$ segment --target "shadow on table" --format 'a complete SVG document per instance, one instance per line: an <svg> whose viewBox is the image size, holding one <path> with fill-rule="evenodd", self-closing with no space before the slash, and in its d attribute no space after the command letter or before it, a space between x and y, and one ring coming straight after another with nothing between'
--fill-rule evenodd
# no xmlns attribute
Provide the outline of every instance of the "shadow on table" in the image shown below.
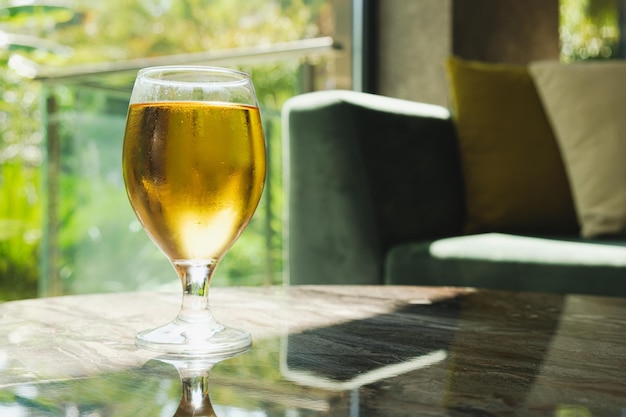
<svg viewBox="0 0 626 417"><path fill-rule="evenodd" d="M288 335L283 341L281 367L286 378L306 386L351 392L350 416L414 415L420 407L430 411L434 407L465 415L484 414L489 407L512 409L524 403L532 388L557 327L564 297L550 295L485 291L478 291L431 304L407 304L390 313Z"/></svg>

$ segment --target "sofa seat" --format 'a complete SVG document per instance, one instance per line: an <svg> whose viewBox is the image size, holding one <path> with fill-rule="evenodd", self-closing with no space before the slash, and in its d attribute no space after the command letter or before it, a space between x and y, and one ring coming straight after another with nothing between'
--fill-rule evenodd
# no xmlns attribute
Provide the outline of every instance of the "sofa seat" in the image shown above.
<svg viewBox="0 0 626 417"><path fill-rule="evenodd" d="M605 295L608 287L617 295L626 295L626 240L590 239L550 236L528 236L498 233L485 233L401 244L391 249L385 259L384 283L400 285L418 282L429 285L481 286L509 290L557 292L564 287L572 292Z"/></svg>

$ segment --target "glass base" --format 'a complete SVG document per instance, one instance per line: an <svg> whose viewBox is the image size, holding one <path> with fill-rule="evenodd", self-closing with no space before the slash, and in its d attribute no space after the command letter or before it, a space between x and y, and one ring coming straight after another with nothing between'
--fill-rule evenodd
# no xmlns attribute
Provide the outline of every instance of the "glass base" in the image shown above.
<svg viewBox="0 0 626 417"><path fill-rule="evenodd" d="M199 356L221 358L238 355L247 351L251 348L252 342L251 336L247 331L228 327L218 324L211 327L197 323L186 323L177 320L157 328L140 332L136 336L135 342L137 347L178 356Z"/></svg>

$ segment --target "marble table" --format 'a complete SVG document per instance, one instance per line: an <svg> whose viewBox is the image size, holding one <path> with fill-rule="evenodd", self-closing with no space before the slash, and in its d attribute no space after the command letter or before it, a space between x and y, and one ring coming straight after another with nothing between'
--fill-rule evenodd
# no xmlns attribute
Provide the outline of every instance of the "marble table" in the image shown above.
<svg viewBox="0 0 626 417"><path fill-rule="evenodd" d="M333 286L308 286L302 287L212 288L210 298L214 315L225 324L248 329L254 337L251 351L215 364L201 359L181 360L134 348L134 333L174 318L180 302L180 294L157 292L119 293L26 300L0 304L0 416L128 417L213 416L223 417L300 416L545 416L568 417L626 416L626 298L498 292L456 288Z"/></svg>

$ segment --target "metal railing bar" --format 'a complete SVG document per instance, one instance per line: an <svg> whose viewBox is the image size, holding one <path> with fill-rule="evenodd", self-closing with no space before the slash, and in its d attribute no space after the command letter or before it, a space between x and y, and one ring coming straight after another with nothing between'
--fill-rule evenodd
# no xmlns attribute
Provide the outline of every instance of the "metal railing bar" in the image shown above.
<svg viewBox="0 0 626 417"><path fill-rule="evenodd" d="M200 64L215 65L238 65L266 61L286 59L309 58L317 56L330 54L342 48L334 42L333 37L321 37L259 46L233 48L216 51L207 51L195 53L169 55L120 61L62 67L42 67L37 72L33 79L47 83L79 83L86 78L90 78L103 75L118 74L137 71L142 68L151 66L168 65Z"/></svg>

